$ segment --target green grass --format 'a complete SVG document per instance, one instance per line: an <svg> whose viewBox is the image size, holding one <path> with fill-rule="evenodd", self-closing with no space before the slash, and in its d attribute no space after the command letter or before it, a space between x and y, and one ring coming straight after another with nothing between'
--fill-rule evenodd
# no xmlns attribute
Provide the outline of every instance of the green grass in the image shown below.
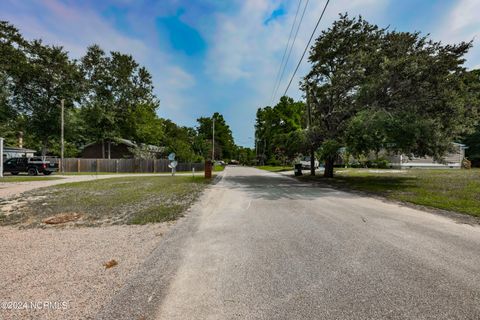
<svg viewBox="0 0 480 320"><path fill-rule="evenodd" d="M58 174L69 176L86 175L109 175L122 174L126 174L124 173L106 172L70 172L66 172L64 173L60 173Z"/></svg>
<svg viewBox="0 0 480 320"><path fill-rule="evenodd" d="M144 173L126 172L117 172L119 173L113 172L67 172L63 173L58 173L61 175L71 176L84 175L121 175L136 174L134 175L141 174L146 174L151 175L155 174L162 175L167 175L171 173L172 172L157 172L153 173L153 172L148 173L142 172ZM192 171L176 171L176 173L192 173ZM196 173L199 172L203 172L203 170L201 171L196 171Z"/></svg>
<svg viewBox="0 0 480 320"><path fill-rule="evenodd" d="M258 166L254 167L256 168L272 172L290 171L293 170L293 166Z"/></svg>
<svg viewBox="0 0 480 320"><path fill-rule="evenodd" d="M213 170L215 172L220 172L224 170L225 168L224 166L218 165L214 165Z"/></svg>
<svg viewBox="0 0 480 320"><path fill-rule="evenodd" d="M75 223L79 225L90 226L120 224L143 224L167 221L177 219L192 204L210 181L200 177L181 176L171 177L166 176L150 177L133 177L115 178L65 184L36 190L22 196L28 200L10 214L0 214L0 225L44 226L43 222L46 218L60 214L73 213L81 214L82 218Z"/></svg>
<svg viewBox="0 0 480 320"><path fill-rule="evenodd" d="M38 176L5 176L1 178L0 179L0 184L2 183L21 182L38 181L51 180L55 180L62 179L61 177L49 176L45 176L42 175Z"/></svg>
<svg viewBox="0 0 480 320"><path fill-rule="evenodd" d="M337 186L368 192L380 195L390 199L408 202L415 204L458 212L480 217L480 169L467 170L443 169L429 170L417 169L398 171L393 172L389 170L345 169L337 169L333 179L327 179L320 177L304 176L300 179L313 179Z"/></svg>

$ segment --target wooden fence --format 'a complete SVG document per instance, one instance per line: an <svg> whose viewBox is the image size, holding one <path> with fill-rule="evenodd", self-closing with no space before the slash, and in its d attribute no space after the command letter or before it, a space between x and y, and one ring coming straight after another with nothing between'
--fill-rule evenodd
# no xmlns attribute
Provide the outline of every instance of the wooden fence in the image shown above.
<svg viewBox="0 0 480 320"><path fill-rule="evenodd" d="M158 159L154 160L148 159L93 159L71 158L64 159L63 167L65 172L100 172L123 173L145 173L172 172L168 165L171 161L164 159ZM178 163L175 171L192 171L193 167L197 171L204 171L204 163ZM52 160L50 161L59 163L60 159Z"/></svg>

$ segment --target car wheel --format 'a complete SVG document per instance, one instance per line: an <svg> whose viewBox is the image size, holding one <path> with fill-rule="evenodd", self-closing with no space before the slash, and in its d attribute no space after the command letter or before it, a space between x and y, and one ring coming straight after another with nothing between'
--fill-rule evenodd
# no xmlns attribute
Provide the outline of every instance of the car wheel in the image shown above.
<svg viewBox="0 0 480 320"><path fill-rule="evenodd" d="M11 172L12 175L18 175L20 173L18 172Z"/></svg>
<svg viewBox="0 0 480 320"><path fill-rule="evenodd" d="M28 171L28 175L34 176L32 175L38 175L38 171L34 168L29 168Z"/></svg>
<svg viewBox="0 0 480 320"><path fill-rule="evenodd" d="M49 175L53 172L49 171L43 171L43 174L45 175Z"/></svg>

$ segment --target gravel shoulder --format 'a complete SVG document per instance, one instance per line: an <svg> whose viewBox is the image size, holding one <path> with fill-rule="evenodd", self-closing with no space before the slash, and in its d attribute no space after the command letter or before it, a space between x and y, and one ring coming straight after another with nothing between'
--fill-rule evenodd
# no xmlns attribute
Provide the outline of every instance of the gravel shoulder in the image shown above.
<svg viewBox="0 0 480 320"><path fill-rule="evenodd" d="M52 229L29 229L21 230L9 227L0 227L0 282L2 286L0 302L38 302L63 303L61 308L42 310L7 310L0 308L0 319L90 319L111 300L154 249L162 241L162 237L172 223L164 223L144 226L112 226L100 228ZM103 264L113 259L119 264L107 269Z"/></svg>

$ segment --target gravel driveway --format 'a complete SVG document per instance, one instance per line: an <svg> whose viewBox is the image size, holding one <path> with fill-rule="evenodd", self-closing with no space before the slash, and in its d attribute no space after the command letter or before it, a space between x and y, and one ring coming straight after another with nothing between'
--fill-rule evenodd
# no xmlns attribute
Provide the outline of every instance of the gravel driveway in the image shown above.
<svg viewBox="0 0 480 320"><path fill-rule="evenodd" d="M169 223L142 226L116 226L97 228L57 229L29 229L21 230L9 227L0 227L0 303L12 302L31 303L52 303L48 308L13 310L4 305L0 305L0 319L92 319L94 314L108 303L112 296L116 294L152 251L159 243ZM107 269L103 264L113 259L119 264Z"/></svg>

